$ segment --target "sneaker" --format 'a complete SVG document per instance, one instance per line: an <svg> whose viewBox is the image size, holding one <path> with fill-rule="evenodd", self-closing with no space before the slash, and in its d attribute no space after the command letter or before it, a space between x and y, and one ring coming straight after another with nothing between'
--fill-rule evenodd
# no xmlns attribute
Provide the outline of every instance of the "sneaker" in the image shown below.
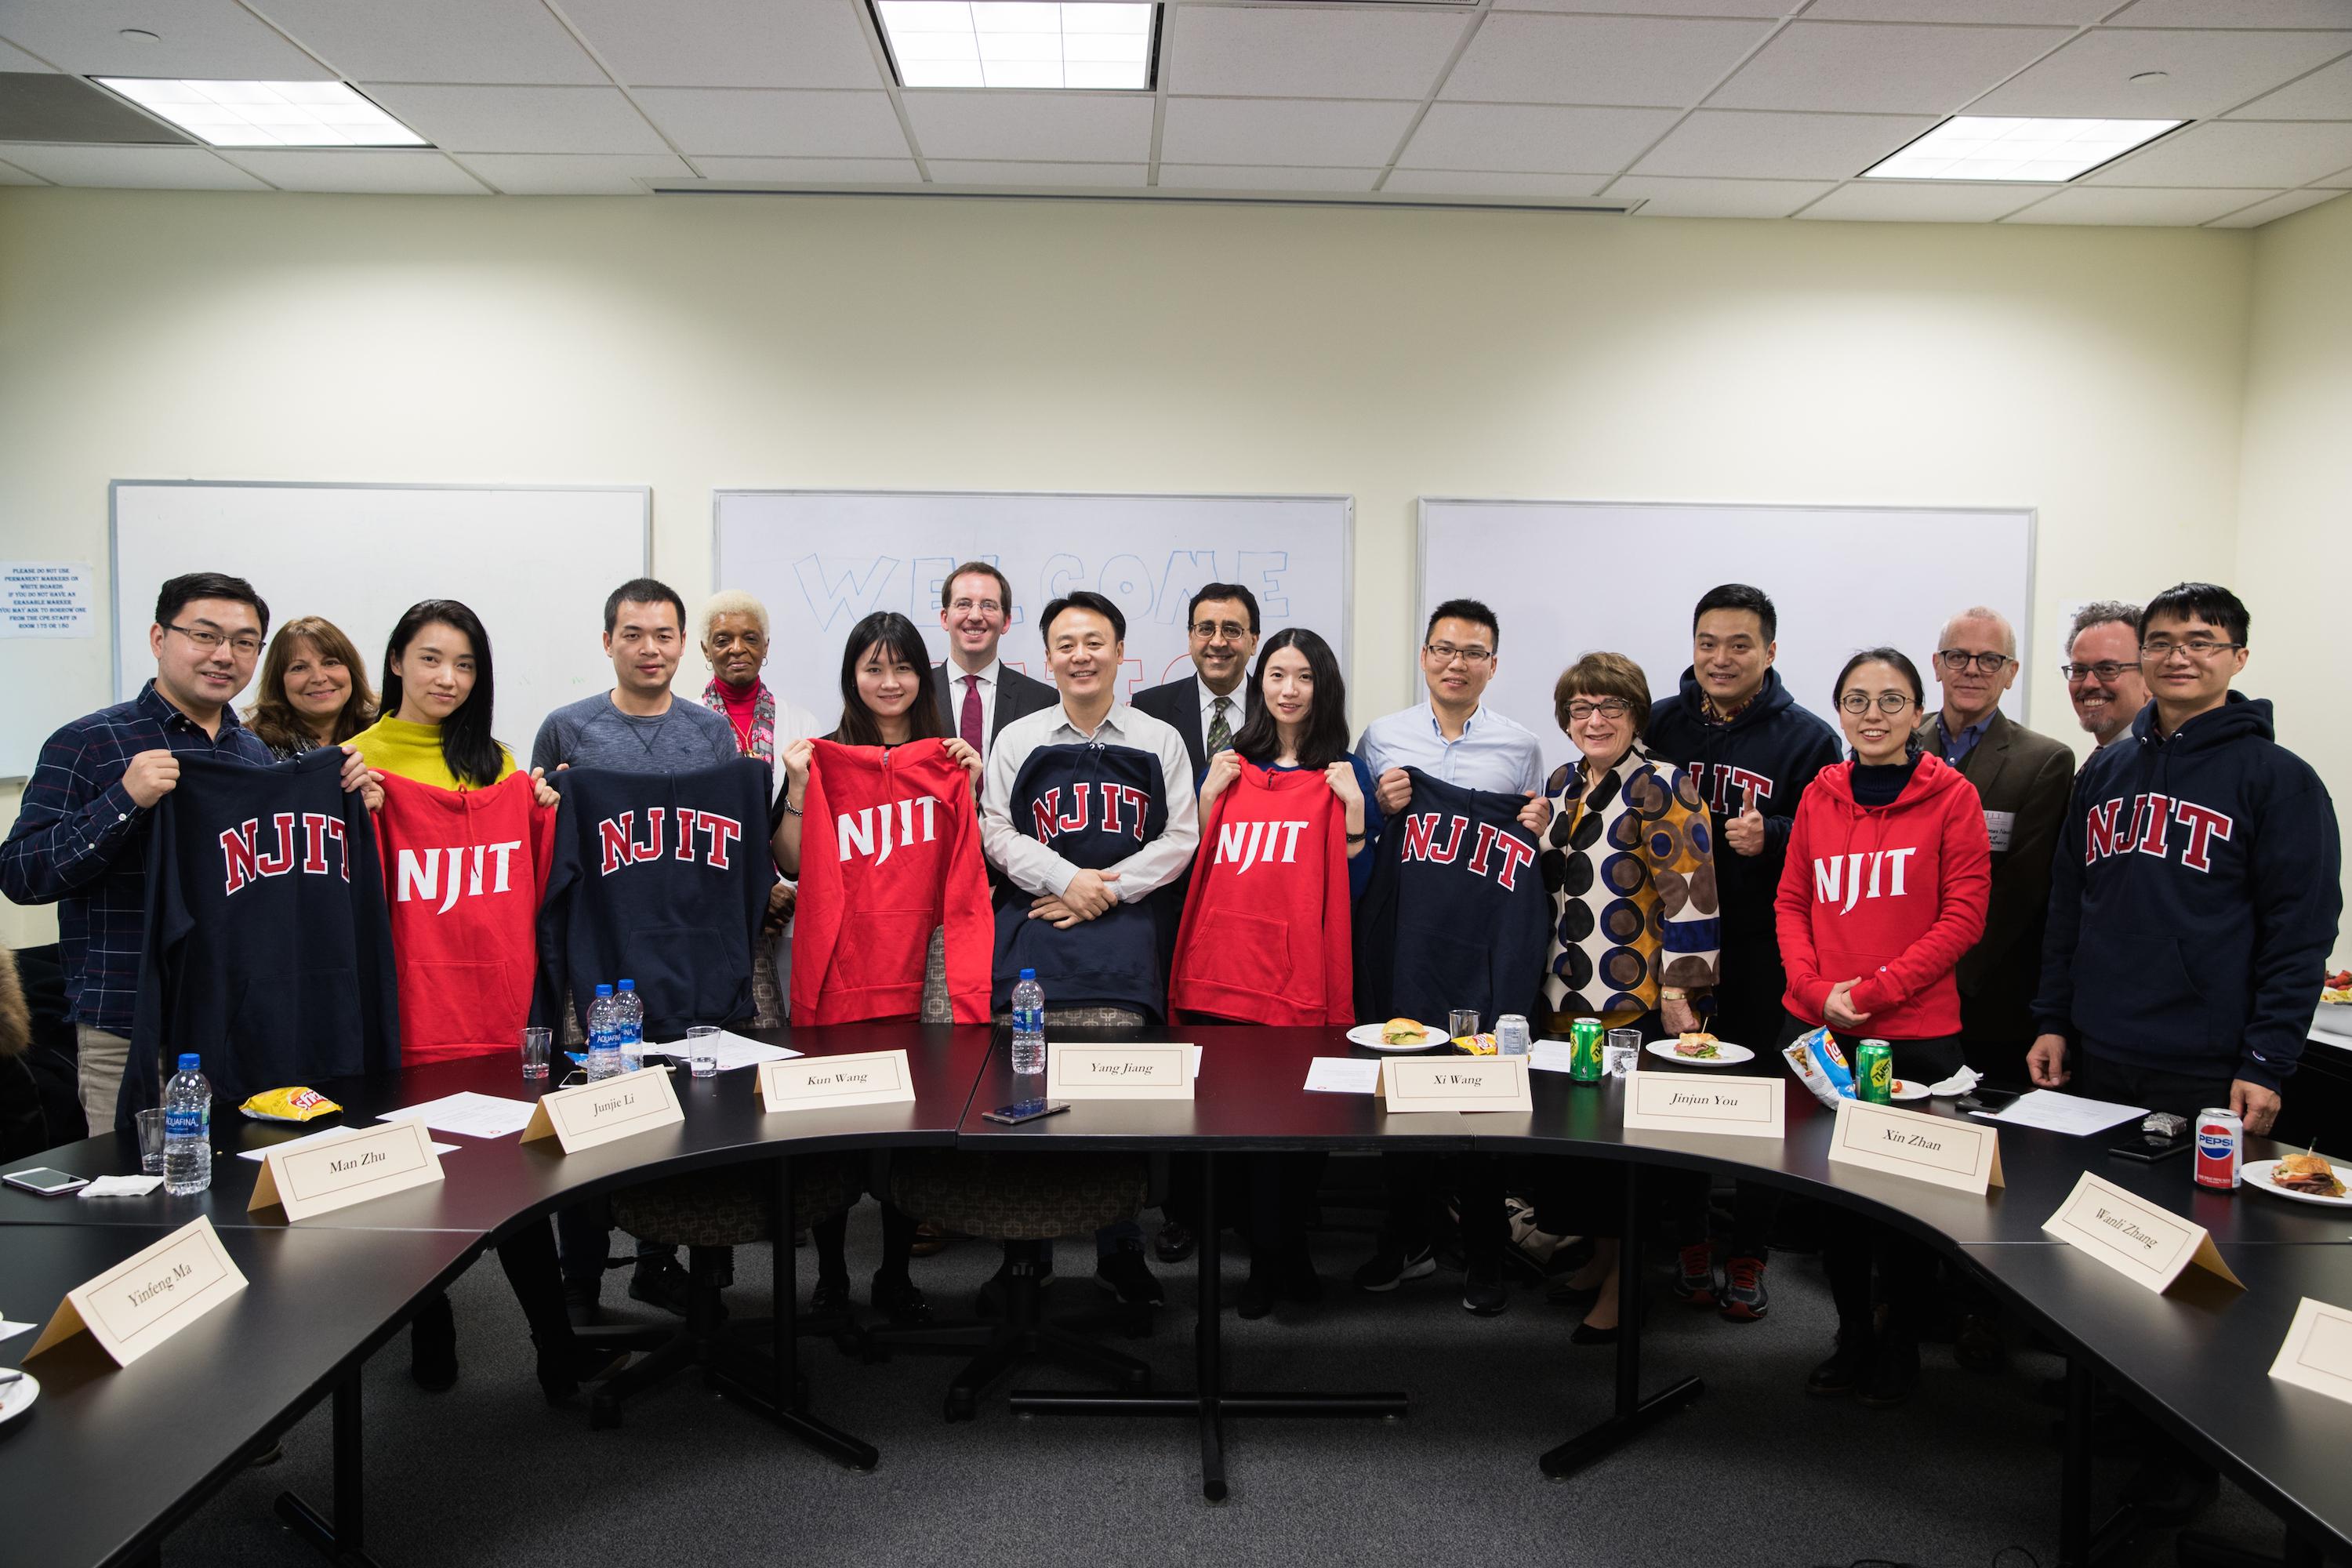
<svg viewBox="0 0 2352 1568"><path fill-rule="evenodd" d="M600 1289L601 1277L581 1279L565 1279L562 1288L566 1313L573 1327L593 1326L601 1321Z"/></svg>
<svg viewBox="0 0 2352 1568"><path fill-rule="evenodd" d="M1856 1391L1861 1403L1873 1407L1891 1407L1905 1403L1917 1388L1920 1375L1920 1362L1917 1340L1907 1333L1891 1331L1880 1335L1867 1382Z"/></svg>
<svg viewBox="0 0 2352 1568"><path fill-rule="evenodd" d="M1723 1286L1719 1299L1721 1317L1732 1321L1750 1321L1763 1318L1769 1312L1769 1296L1764 1281L1766 1265L1760 1258L1735 1257L1727 1260Z"/></svg>
<svg viewBox="0 0 2352 1568"><path fill-rule="evenodd" d="M1854 1393L1868 1382L1874 1359L1874 1337L1867 1329L1840 1329L1832 1355L1817 1366L1808 1377L1806 1387L1809 1394L1830 1396L1844 1395Z"/></svg>
<svg viewBox="0 0 2352 1568"><path fill-rule="evenodd" d="M1156 1236L1153 1246L1154 1256L1163 1264L1171 1265L1179 1264L1193 1256L1198 1245L1198 1237L1185 1226L1171 1220L1163 1224Z"/></svg>
<svg viewBox="0 0 2352 1568"><path fill-rule="evenodd" d="M1466 1271L1462 1303L1465 1310L1476 1316L1486 1318L1499 1316L1507 1307L1507 1295L1498 1267L1491 1262L1472 1265Z"/></svg>
<svg viewBox="0 0 2352 1568"><path fill-rule="evenodd" d="M1392 1290L1404 1281L1428 1277L1436 1271L1433 1249L1426 1244L1410 1255L1384 1235L1375 1254L1356 1270L1353 1282L1358 1289L1379 1294Z"/></svg>
<svg viewBox="0 0 2352 1568"><path fill-rule="evenodd" d="M688 1315L691 1290L689 1275L672 1257L641 1258L633 1272L627 1292L631 1299L652 1305L682 1318Z"/></svg>
<svg viewBox="0 0 2352 1568"><path fill-rule="evenodd" d="M1113 1253L1098 1258L1095 1279L1098 1288L1115 1296L1123 1305L1157 1307L1164 1302L1164 1293L1159 1281L1149 1271L1139 1242L1122 1243Z"/></svg>
<svg viewBox="0 0 2352 1568"><path fill-rule="evenodd" d="M1717 1300L1717 1288L1715 1276L1711 1243L1700 1242L1681 1247L1679 1254L1678 1274L1673 1287L1675 1296L1693 1308L1714 1307Z"/></svg>

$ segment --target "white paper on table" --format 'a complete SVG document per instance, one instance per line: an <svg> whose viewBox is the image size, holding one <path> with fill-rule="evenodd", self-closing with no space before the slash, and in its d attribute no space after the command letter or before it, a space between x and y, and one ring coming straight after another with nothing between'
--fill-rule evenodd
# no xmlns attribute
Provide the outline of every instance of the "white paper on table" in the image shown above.
<svg viewBox="0 0 2352 1568"><path fill-rule="evenodd" d="M2086 1099L2050 1089L2033 1089L1998 1112L1975 1111L1970 1114L1992 1121L2051 1131L2072 1135L2087 1135L2147 1114L2144 1108Z"/></svg>
<svg viewBox="0 0 2352 1568"><path fill-rule="evenodd" d="M150 1194L163 1184L163 1178L159 1174L99 1176L79 1189L78 1198L142 1197Z"/></svg>
<svg viewBox="0 0 2352 1568"><path fill-rule="evenodd" d="M463 1091L395 1111L383 1120L419 1120L434 1131L483 1138L499 1137L520 1132L530 1122L537 1102Z"/></svg>
<svg viewBox="0 0 2352 1568"><path fill-rule="evenodd" d="M270 1145L267 1148L239 1152L238 1158L257 1163L262 1162L269 1153L289 1152L356 1129L347 1126L339 1126ZM429 1141L431 1149L437 1154L446 1154L457 1152L459 1146ZM414 1118L413 1113L383 1119L385 1122Z"/></svg>
<svg viewBox="0 0 2352 1568"><path fill-rule="evenodd" d="M1556 1040L1539 1040L1532 1043L1529 1063L1530 1069L1566 1073L1570 1072L1574 1047L1572 1041Z"/></svg>
<svg viewBox="0 0 2352 1568"><path fill-rule="evenodd" d="M795 1050L751 1039L725 1029L699 1042L716 1060L716 1070L726 1071L757 1065L766 1061L787 1059L803 1055ZM664 1056L682 1060L688 1056L688 1042L682 1038L673 1042L646 1044L644 1054Z"/></svg>
<svg viewBox="0 0 2352 1568"><path fill-rule="evenodd" d="M18 1334L32 1331L40 1325L33 1323L0 1320L0 1341L5 1341Z"/></svg>
<svg viewBox="0 0 2352 1568"><path fill-rule="evenodd" d="M1312 1058L1304 1087L1307 1091L1370 1095L1377 1091L1381 1063L1376 1059L1318 1057Z"/></svg>

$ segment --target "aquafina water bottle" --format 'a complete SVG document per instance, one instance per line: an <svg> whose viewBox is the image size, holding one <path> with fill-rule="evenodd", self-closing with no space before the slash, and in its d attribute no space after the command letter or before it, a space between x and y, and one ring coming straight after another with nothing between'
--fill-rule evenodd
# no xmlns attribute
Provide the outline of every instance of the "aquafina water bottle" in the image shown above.
<svg viewBox="0 0 2352 1568"><path fill-rule="evenodd" d="M207 1191L212 1178L212 1155L208 1138L212 1092L195 1053L182 1053L178 1058L178 1069L165 1086L163 1098L165 1121L163 1183L167 1194L188 1195Z"/></svg>
<svg viewBox="0 0 2352 1568"><path fill-rule="evenodd" d="M587 1075L591 1082L614 1077L621 1073L620 1035L612 984L600 984L595 986L595 997L589 1009L586 1024L588 1047Z"/></svg>
<svg viewBox="0 0 2352 1568"><path fill-rule="evenodd" d="M1012 1041L1012 1065L1015 1075L1036 1076L1044 1074L1045 1063L1045 994L1032 968L1023 968L1012 994L1013 1037Z"/></svg>

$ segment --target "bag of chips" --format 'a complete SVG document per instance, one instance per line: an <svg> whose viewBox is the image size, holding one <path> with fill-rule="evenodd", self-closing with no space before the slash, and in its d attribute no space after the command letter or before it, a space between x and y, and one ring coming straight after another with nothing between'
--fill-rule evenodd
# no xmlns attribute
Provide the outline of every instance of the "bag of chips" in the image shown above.
<svg viewBox="0 0 2352 1568"><path fill-rule="evenodd" d="M1840 1100L1856 1099L1852 1070L1830 1030L1822 1026L1805 1033L1780 1051L1790 1068L1823 1104L1834 1108Z"/></svg>
<svg viewBox="0 0 2352 1568"><path fill-rule="evenodd" d="M248 1118L264 1121L299 1123L339 1112L342 1108L314 1089L305 1087L293 1087L266 1091L254 1095L241 1105L240 1110Z"/></svg>

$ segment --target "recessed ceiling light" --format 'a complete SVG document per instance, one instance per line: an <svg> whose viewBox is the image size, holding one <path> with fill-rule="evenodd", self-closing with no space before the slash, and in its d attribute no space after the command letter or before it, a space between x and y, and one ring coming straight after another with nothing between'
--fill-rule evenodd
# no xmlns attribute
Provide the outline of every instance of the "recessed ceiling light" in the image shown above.
<svg viewBox="0 0 2352 1568"><path fill-rule="evenodd" d="M875 10L902 86L1144 91L1150 89L1157 5L1115 0L875 0Z"/></svg>
<svg viewBox="0 0 2352 1568"><path fill-rule="evenodd" d="M119 36L128 41L142 44L160 42L160 35L149 30L139 28L124 28L120 30Z"/></svg>
<svg viewBox="0 0 2352 1568"><path fill-rule="evenodd" d="M168 79L97 78L100 83L211 145L258 147L371 147L429 145L426 141L341 81L216 81Z"/></svg>
<svg viewBox="0 0 2352 1568"><path fill-rule="evenodd" d="M2168 72L2161 69L2152 69L2133 74L2128 79L2134 82L2168 80Z"/></svg>
<svg viewBox="0 0 2352 1568"><path fill-rule="evenodd" d="M1997 182L2061 183L2072 180L2185 123L2179 120L2008 118L1962 116L1949 119L1864 173L1867 178Z"/></svg>

